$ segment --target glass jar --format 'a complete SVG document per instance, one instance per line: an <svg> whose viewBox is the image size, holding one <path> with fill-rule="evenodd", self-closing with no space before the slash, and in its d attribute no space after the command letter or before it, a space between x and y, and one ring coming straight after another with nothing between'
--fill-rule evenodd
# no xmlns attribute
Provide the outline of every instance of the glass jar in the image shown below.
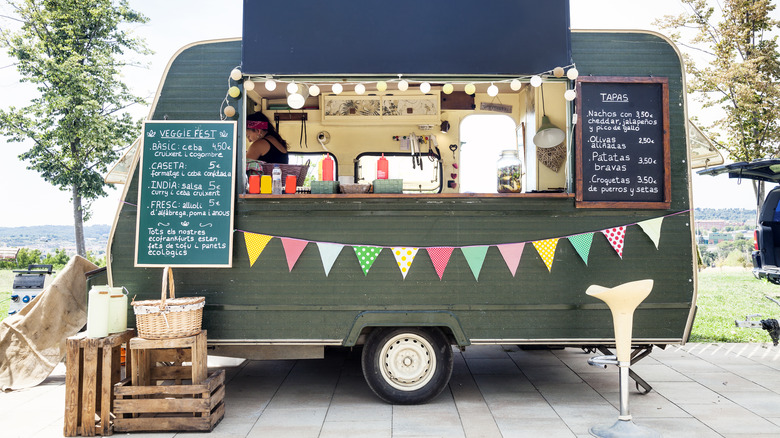
<svg viewBox="0 0 780 438"><path fill-rule="evenodd" d="M497 162L497 191L500 193L520 193L522 190L522 163L516 150L503 150L501 156Z"/></svg>

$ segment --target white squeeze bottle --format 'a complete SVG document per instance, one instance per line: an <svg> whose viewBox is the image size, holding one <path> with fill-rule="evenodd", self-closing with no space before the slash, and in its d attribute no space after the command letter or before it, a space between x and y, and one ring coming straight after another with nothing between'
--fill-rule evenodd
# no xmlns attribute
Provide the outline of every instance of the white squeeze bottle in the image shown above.
<svg viewBox="0 0 780 438"><path fill-rule="evenodd" d="M281 170L278 165L274 165L272 173L272 194L282 194L282 174Z"/></svg>

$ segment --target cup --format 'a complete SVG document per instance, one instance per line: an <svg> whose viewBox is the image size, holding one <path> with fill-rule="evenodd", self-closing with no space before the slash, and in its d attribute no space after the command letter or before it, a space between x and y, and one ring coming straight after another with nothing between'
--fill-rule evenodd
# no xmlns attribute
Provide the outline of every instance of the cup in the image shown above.
<svg viewBox="0 0 780 438"><path fill-rule="evenodd" d="M293 194L296 192L297 184L297 176L295 175L288 175L286 176L285 187L285 193L288 194Z"/></svg>
<svg viewBox="0 0 780 438"><path fill-rule="evenodd" d="M260 175L250 175L249 178L249 193L252 194L259 194L261 190L260 189Z"/></svg>

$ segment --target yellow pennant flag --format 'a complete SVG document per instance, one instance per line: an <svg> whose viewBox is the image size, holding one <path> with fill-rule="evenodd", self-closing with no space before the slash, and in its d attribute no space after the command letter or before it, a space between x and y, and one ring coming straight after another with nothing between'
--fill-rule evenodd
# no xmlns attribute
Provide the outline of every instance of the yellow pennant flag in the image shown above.
<svg viewBox="0 0 780 438"><path fill-rule="evenodd" d="M248 255L250 260L250 267L253 265L266 246L268 242L272 239L272 236L267 235L244 232L245 240L247 248Z"/></svg>
<svg viewBox="0 0 780 438"><path fill-rule="evenodd" d="M538 241L534 241L533 244L536 249L543 260L545 264L548 269L548 272L551 271L551 267L553 262L555 252L559 238L554 238Z"/></svg>

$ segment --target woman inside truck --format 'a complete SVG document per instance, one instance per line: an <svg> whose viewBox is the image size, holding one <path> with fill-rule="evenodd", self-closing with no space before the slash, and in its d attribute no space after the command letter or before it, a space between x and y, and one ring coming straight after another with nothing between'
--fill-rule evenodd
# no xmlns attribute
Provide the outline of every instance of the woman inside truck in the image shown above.
<svg viewBox="0 0 780 438"><path fill-rule="evenodd" d="M248 144L246 156L247 160L258 160L270 163L274 163L287 164L289 160L286 143L278 133L265 115L259 112L247 115L246 134Z"/></svg>

